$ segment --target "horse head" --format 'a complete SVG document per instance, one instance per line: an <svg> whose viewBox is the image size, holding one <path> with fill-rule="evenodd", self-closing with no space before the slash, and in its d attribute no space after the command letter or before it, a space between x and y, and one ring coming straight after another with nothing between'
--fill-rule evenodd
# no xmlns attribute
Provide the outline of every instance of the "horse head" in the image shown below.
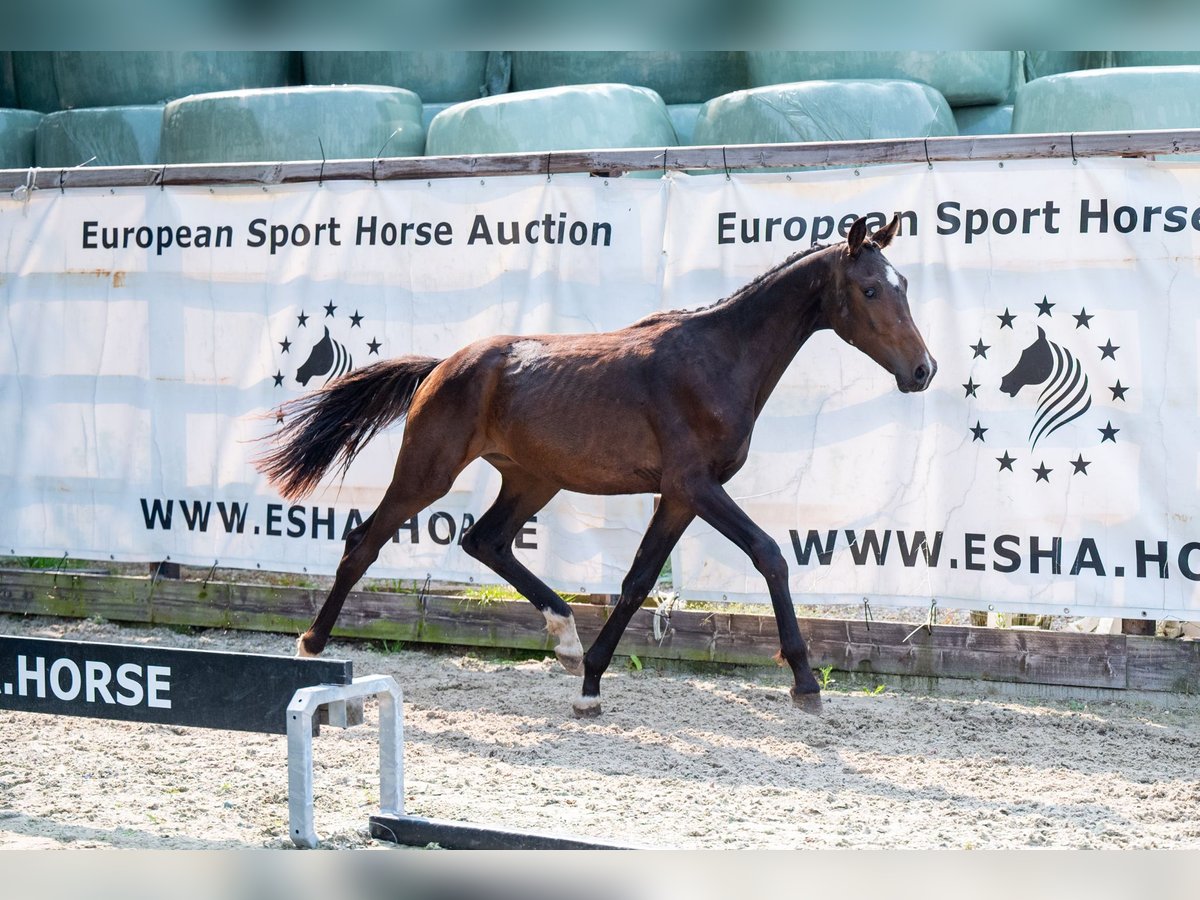
<svg viewBox="0 0 1200 900"><path fill-rule="evenodd" d="M1028 385L1040 384L1050 377L1054 369L1054 358L1043 328L1039 326L1037 340L1025 349L1014 368L1004 376L1001 382L1001 391L1007 394L1014 398L1021 388Z"/></svg>
<svg viewBox="0 0 1200 900"><path fill-rule="evenodd" d="M823 304L824 315L829 325L843 340L859 349L895 377L899 389L903 392L921 391L927 388L937 370L937 363L930 355L923 338L912 319L907 299L907 279L888 262L882 253L899 231L899 215L890 222L868 238L866 220L859 217L850 228L845 247L836 261L831 291L826 292Z"/></svg>
<svg viewBox="0 0 1200 900"><path fill-rule="evenodd" d="M325 374L333 367L335 356L333 344L328 327L325 327L324 336L312 349L307 359L297 371L296 378L300 385L305 386L311 378Z"/></svg>

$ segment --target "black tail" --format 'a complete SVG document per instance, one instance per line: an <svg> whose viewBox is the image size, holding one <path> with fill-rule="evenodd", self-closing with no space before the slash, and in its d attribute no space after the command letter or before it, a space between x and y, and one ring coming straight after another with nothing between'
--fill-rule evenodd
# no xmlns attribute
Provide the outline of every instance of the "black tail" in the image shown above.
<svg viewBox="0 0 1200 900"><path fill-rule="evenodd" d="M421 382L441 360L425 357L408 356L382 361L347 373L317 390L283 404L279 409L285 424L269 438L275 447L254 460L257 469L267 477L285 499L294 500L303 497L314 489L331 465L340 461L343 474L360 450L382 429L405 415Z"/></svg>

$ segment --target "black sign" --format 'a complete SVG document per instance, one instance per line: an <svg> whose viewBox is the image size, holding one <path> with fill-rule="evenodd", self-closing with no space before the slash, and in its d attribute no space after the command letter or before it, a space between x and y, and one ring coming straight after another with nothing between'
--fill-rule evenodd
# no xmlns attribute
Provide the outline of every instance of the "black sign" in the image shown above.
<svg viewBox="0 0 1200 900"><path fill-rule="evenodd" d="M286 733L286 709L296 690L320 684L349 684L352 680L352 664L347 661L0 636L0 708L20 711L268 733Z"/></svg>

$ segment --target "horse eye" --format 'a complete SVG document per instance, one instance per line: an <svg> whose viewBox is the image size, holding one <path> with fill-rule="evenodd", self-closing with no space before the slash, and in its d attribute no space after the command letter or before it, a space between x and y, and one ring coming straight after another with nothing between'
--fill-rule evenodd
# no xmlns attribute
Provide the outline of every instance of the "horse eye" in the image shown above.
<svg viewBox="0 0 1200 900"><path fill-rule="evenodd" d="M867 298L872 298L876 295L876 291L874 287L865 289L864 293Z"/></svg>

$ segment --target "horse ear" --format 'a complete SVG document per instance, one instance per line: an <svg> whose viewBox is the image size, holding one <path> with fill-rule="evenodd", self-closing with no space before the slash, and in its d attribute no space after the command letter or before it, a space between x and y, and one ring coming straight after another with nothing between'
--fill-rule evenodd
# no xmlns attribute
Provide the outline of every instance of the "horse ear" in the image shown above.
<svg viewBox="0 0 1200 900"><path fill-rule="evenodd" d="M855 259L859 254L866 236L866 229L867 227L865 218L858 217L852 225L848 234L847 241L850 256Z"/></svg>
<svg viewBox="0 0 1200 900"><path fill-rule="evenodd" d="M1039 336L1039 340L1045 340L1046 336L1043 327L1039 326L1038 329Z"/></svg>
<svg viewBox="0 0 1200 900"><path fill-rule="evenodd" d="M879 229L873 234L871 239L880 250L886 248L892 241L898 233L900 222L898 212L893 218L889 224Z"/></svg>

